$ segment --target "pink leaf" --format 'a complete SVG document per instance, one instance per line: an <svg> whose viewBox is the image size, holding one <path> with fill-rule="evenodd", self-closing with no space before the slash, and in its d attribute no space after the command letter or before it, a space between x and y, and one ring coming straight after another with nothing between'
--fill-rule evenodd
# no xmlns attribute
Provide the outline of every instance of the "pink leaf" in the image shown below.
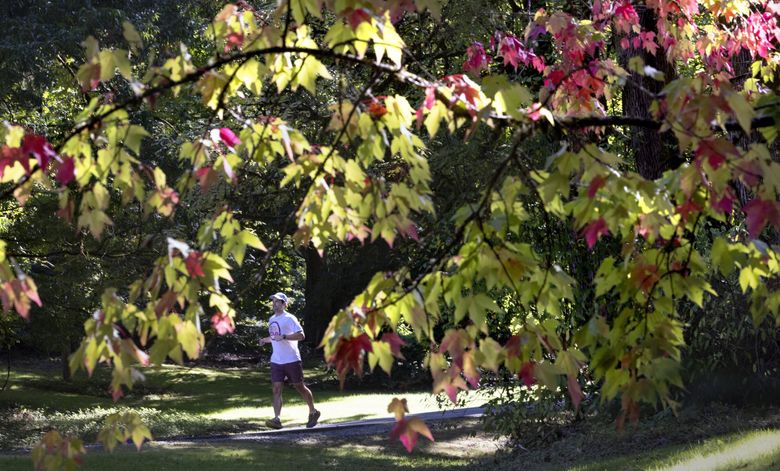
<svg viewBox="0 0 780 471"><path fill-rule="evenodd" d="M219 128L219 136L222 141L230 148L232 148L241 143L240 139L239 139L231 129L227 128Z"/></svg>
<svg viewBox="0 0 780 471"><path fill-rule="evenodd" d="M585 237L588 248L592 249L602 234L603 235L610 233L604 218L600 218L586 225L582 231L582 232Z"/></svg>
<svg viewBox="0 0 780 471"><path fill-rule="evenodd" d="M75 179L75 160L71 157L63 156L61 161L58 166L55 178L60 186L66 186Z"/></svg>
<svg viewBox="0 0 780 471"><path fill-rule="evenodd" d="M776 227L780 225L780 212L778 209L777 202L769 200L762 200L757 198L746 204L743 209L747 216L746 220L749 233L751 238L757 238L763 230L767 223L770 223Z"/></svg>
<svg viewBox="0 0 780 471"><path fill-rule="evenodd" d="M381 339L384 342L389 344L391 349L391 353L397 358L403 359L404 358L400 350L402 346L407 344L395 333L384 333Z"/></svg>
<svg viewBox="0 0 780 471"><path fill-rule="evenodd" d="M475 42L467 48L467 59L463 64L463 70L474 75L478 75L482 69L487 69L491 59L487 56L483 45L479 42Z"/></svg>
<svg viewBox="0 0 780 471"><path fill-rule="evenodd" d="M232 333L235 327L233 320L230 316L226 314L221 312L216 312L211 318L211 323L218 335L222 336L228 333Z"/></svg>

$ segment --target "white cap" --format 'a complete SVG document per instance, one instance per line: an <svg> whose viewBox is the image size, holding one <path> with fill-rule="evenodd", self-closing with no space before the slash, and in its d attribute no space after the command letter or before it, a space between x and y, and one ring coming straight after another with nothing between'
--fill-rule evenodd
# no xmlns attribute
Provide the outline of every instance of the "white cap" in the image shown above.
<svg viewBox="0 0 780 471"><path fill-rule="evenodd" d="M285 294L281 292L278 292L274 294L268 299L273 300L275 299L283 301L286 305L288 302L288 298Z"/></svg>

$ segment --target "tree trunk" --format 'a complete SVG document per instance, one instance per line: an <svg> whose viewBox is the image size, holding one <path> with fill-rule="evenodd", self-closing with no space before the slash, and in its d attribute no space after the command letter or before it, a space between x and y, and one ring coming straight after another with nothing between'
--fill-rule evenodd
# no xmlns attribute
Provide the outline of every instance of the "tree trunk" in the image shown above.
<svg viewBox="0 0 780 471"><path fill-rule="evenodd" d="M350 303L354 297L362 291L376 272L391 269L393 265L389 247L381 239L375 242L361 246L353 245L335 247L320 257L315 248L309 247L304 252L306 266L305 305L302 312L303 325L307 343L316 347L320 343L333 315Z"/></svg>
<svg viewBox="0 0 780 471"><path fill-rule="evenodd" d="M638 56L644 60L645 65L650 66L664 73L664 81L658 81L652 78L632 73L624 89L622 99L624 114L631 117L651 119L650 107L655 97L676 74L673 65L668 62L662 49L658 49L654 56L640 47L635 49L632 44L629 48L621 49L620 56L622 66L627 67L630 58ZM631 143L635 153L635 162L638 173L648 179L658 179L664 171L679 166L682 162L670 131L662 134L655 130L644 128L631 128ZM642 31L656 31L656 16L654 11L643 6L637 6L636 10L639 16ZM628 36L630 40L635 36Z"/></svg>

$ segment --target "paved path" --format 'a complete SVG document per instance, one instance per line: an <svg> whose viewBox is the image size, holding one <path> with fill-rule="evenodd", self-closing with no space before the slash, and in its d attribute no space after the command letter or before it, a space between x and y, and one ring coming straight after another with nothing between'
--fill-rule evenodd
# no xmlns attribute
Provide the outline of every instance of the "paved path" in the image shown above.
<svg viewBox="0 0 780 471"><path fill-rule="evenodd" d="M321 423L313 428L306 428L302 426L283 428L279 430L266 430L227 435L203 437L160 439L154 441L158 443L174 444L201 443L205 442L214 443L221 442L298 440L303 436L324 435L336 435L341 436L364 435L388 432L395 423L394 417L387 417L335 423ZM413 414L407 414L407 417L416 417L420 418L430 425L435 422L448 420L481 417L484 413L484 408L480 407L463 408Z"/></svg>

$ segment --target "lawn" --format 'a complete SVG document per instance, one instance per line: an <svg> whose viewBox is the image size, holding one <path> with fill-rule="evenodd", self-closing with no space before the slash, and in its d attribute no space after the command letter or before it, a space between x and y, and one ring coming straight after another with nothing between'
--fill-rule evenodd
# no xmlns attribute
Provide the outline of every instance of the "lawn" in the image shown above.
<svg viewBox="0 0 780 471"><path fill-rule="evenodd" d="M80 375L69 382L63 382L57 375L57 364L37 363L12 369L8 388L0 394L0 449L30 447L39 439L42 432L52 427L66 433L82 436L88 442L94 440L104 417L112 413L131 408L142 416L151 429L155 438L253 431L264 429L263 420L273 416L271 404L271 386L267 367L248 366L188 367L169 365L143 370L146 379L115 404L108 394L109 371L101 369L91 378ZM306 376L314 394L316 405L322 412L321 423L335 423L367 418L392 417L385 408L393 397L405 397L412 413L439 410L436 398L426 391L341 390L331 371L316 364L306 370ZM302 425L307 419L307 407L292 387L284 391L283 420L286 426ZM473 394L468 405L480 405L484 398Z"/></svg>
<svg viewBox="0 0 780 471"><path fill-rule="evenodd" d="M408 454L399 442L389 440L387 430L333 434L311 433L300 435L262 437L238 442L193 440L186 438L264 430L263 420L271 415L268 369L251 364L238 367L186 367L170 365L144 371L147 379L116 404L107 394L108 372L101 369L91 380L80 376L67 384L58 379L56 365L31 364L13 369L8 389L0 393L0 443L5 450L30 446L50 427L93 441L106 415L131 408L140 414L151 428L155 438L180 437L176 442L153 441L138 454L133 447L122 447L111 455L90 446L83 468L125 470L153 467L156 471L193 468L223 471L253 469L272 464L275 469L446 469L547 470L567 469L581 471L611 470L780 469L780 410L770 407L741 408L723 405L689 406L675 416L668 411L642 417L639 423L617 432L613 419L597 412L573 424L568 410L548 422L541 441L538 424L530 424L515 447L495 438L475 419L430 424L436 441L421 438L414 453ZM340 390L332 372L313 364L307 371L318 406L323 412L322 423L335 423L365 418L389 417L385 407L392 397L407 397L411 413L439 410L437 402L427 391ZM288 426L303 424L308 410L292 389L286 391L283 418ZM29 454L0 454L0 470L31 469ZM480 405L487 396L471 394L467 405Z"/></svg>

